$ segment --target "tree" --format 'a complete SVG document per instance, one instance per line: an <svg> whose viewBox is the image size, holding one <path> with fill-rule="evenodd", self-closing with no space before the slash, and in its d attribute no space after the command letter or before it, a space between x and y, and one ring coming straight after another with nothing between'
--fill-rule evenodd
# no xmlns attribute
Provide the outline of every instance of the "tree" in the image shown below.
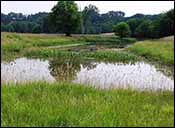
<svg viewBox="0 0 175 128"><path fill-rule="evenodd" d="M7 32L14 32L14 29L12 25L8 24L6 27Z"/></svg>
<svg viewBox="0 0 175 128"><path fill-rule="evenodd" d="M131 36L134 37L141 37L139 36L145 37L145 35L142 36L141 33L138 33L138 28L136 33L136 29L141 23L146 20L150 20L151 21L148 28L148 26L145 26L145 27L148 31L149 29L149 34L145 34L147 38L158 38L166 36L173 35L174 33L174 9L172 9L164 13L153 15L136 14L132 16L128 17L124 17L126 13L119 11L110 11L106 13L102 14L99 14L99 11L97 7L93 5L89 5L85 7L83 11L78 13L76 16L72 12L67 10L69 9L73 10L71 7L67 8L67 3L62 9L63 11L66 7L66 14L64 11L64 14L60 13L61 17L63 16L64 22L60 22L62 21L57 19L58 14L55 15L55 21L51 19L49 13L45 12L41 12L34 14L29 15L25 15L21 13L17 13L11 12L7 14L5 14L1 13L1 31L13 31L13 27L15 32L24 33L31 33L33 28L35 25L39 25L41 28L41 32L46 33L62 33L66 30L59 27L65 27L63 25L66 20L71 26L73 22L66 18L65 19L65 15L69 15L69 18L73 15L76 17L79 13L81 15L79 19L78 20L82 19L81 20L81 24L77 22L76 23L78 24L76 28L78 30L72 30L71 33L86 33L90 34L99 33L109 33L113 31L112 29L114 25L120 22L127 22L131 31ZM144 27L143 23L142 25L143 29ZM7 25L11 25L12 27L11 27ZM72 28L70 27L66 27L67 28ZM76 25L72 26L75 27ZM144 31L139 30L142 32ZM55 24L52 23L55 22Z"/></svg>
<svg viewBox="0 0 175 128"><path fill-rule="evenodd" d="M7 29L6 24L5 26L2 22L1 24L1 32L3 32L7 31Z"/></svg>
<svg viewBox="0 0 175 128"><path fill-rule="evenodd" d="M160 22L160 36L162 37L163 36L167 36L175 34L174 33L174 9L172 9L167 12L163 14L162 14L161 18L159 22Z"/></svg>
<svg viewBox="0 0 175 128"><path fill-rule="evenodd" d="M36 23L27 21L26 24L26 32L28 33L32 33L32 31L33 27L37 25Z"/></svg>
<svg viewBox="0 0 175 128"><path fill-rule="evenodd" d="M40 33L41 31L41 27L39 25L35 25L32 30L32 33Z"/></svg>
<svg viewBox="0 0 175 128"><path fill-rule="evenodd" d="M127 22L130 28L131 32L131 37L135 37L135 32L136 28L144 21L142 19L134 18L130 19L127 21Z"/></svg>
<svg viewBox="0 0 175 128"><path fill-rule="evenodd" d="M52 8L52 12L49 14L50 20L55 27L57 31L62 31L67 35L65 36L70 36L72 32L76 31L76 30L80 23L80 13L78 12L78 8L76 3L72 1L60 1Z"/></svg>
<svg viewBox="0 0 175 128"><path fill-rule="evenodd" d="M160 34L160 20L158 19L154 21L150 24L149 30L150 28L150 36L148 37L155 38L160 38L161 37Z"/></svg>
<svg viewBox="0 0 175 128"><path fill-rule="evenodd" d="M113 27L113 31L116 33L114 34L120 36L120 38L121 38L125 37L130 36L130 29L128 24L124 22L121 22L119 23Z"/></svg>
<svg viewBox="0 0 175 128"><path fill-rule="evenodd" d="M82 12L82 18L83 22L82 20L83 24L82 29L82 33L86 33L84 34L88 33L92 33L90 32L94 31L92 25L94 22L98 20L99 15L99 11L97 7L93 5L89 4L91 5L85 6L85 7L83 11Z"/></svg>
<svg viewBox="0 0 175 128"><path fill-rule="evenodd" d="M42 31L42 32L47 33L49 33L49 22L48 24L49 20L48 22L48 17L44 17L43 20L42 25L41 23Z"/></svg>
<svg viewBox="0 0 175 128"><path fill-rule="evenodd" d="M147 20L144 21L137 27L135 32L136 36L136 37L143 38L147 38L151 37L151 33L152 27L151 29L152 25L151 27L151 21Z"/></svg>

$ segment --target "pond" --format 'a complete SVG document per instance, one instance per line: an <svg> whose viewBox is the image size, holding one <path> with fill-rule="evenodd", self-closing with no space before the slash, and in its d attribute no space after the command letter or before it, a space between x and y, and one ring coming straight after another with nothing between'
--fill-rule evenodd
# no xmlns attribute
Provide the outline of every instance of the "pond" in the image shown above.
<svg viewBox="0 0 175 128"><path fill-rule="evenodd" d="M54 82L55 80L55 78L50 74L49 65L49 61L42 61L39 59L33 59L19 58L14 61L9 63L5 62L2 62L1 65L1 84L10 83L21 83L25 82L40 81L45 81Z"/></svg>
<svg viewBox="0 0 175 128"><path fill-rule="evenodd" d="M117 63L97 62L94 60L84 60L71 58L63 59L60 58L56 59L45 60L35 59L19 58L10 63L4 62L1 63L1 84L13 83L17 83L37 81L45 81L49 82L62 81L67 81L75 83L80 83L80 84L93 86L97 88L107 89L114 88L129 88L141 90L165 90L174 91L174 80L164 74L156 69L155 66L149 64L145 62L137 62L133 64L129 63Z"/></svg>

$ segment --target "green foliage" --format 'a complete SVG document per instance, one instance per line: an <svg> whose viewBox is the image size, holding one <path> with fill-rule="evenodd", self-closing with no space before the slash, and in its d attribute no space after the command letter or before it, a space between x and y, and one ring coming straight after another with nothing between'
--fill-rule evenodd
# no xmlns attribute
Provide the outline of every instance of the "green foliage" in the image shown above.
<svg viewBox="0 0 175 128"><path fill-rule="evenodd" d="M41 28L41 32L44 33L65 33L65 31L70 31L63 28L69 28L72 30L71 33L78 34L82 33L85 34L111 33L113 31L112 29L114 25L120 22L127 22L130 28L131 32L131 37L144 38L158 38L166 36L173 35L174 33L174 9L172 9L164 13L159 14L155 15L148 15L140 14L138 13L130 17L124 17L125 13L121 11L110 11L106 13L102 14L99 14L99 11L97 7L93 5L88 5L88 6L84 8L82 12L80 12L76 11L76 14L70 11L69 12L68 10L66 15L74 15L73 17L79 19L76 23L79 25L75 25L74 24L73 29L71 24L76 22L68 22L70 20L67 20L67 22L69 27L62 25L60 20L54 18L59 16L56 14L53 19L51 18L52 13L51 13L41 12L34 14L26 16L21 13L14 13L12 12L6 15L6 14L1 13L1 26L1 31L12 32L14 27L14 32L23 33L32 33L32 29L35 25L39 25ZM146 32L141 32L143 33L139 35L139 33L135 31L137 30L138 31L145 31L143 30L139 30L138 26L144 21L148 21L149 20L150 21L149 30L150 30L149 34L142 34ZM66 17L64 17L65 13L61 13L59 19L65 19L66 22ZM77 5L73 10L77 10ZM54 20L58 22L53 23ZM60 9L65 10L62 8L58 8ZM69 7L72 9L71 5Z"/></svg>
<svg viewBox="0 0 175 128"><path fill-rule="evenodd" d="M16 22L12 22L5 26L10 26L11 28L10 29L14 31L9 31L7 32L11 32L26 33L31 33L32 32L32 28L37 25L38 24L36 24L32 22L26 22L20 21L22 22L18 21L14 21Z"/></svg>
<svg viewBox="0 0 175 128"><path fill-rule="evenodd" d="M167 12L160 15L156 19L152 20L144 19L145 20L136 19L132 19L127 21L131 29L131 32L133 37L142 38L158 38L166 36L169 36L174 34L174 9L172 9Z"/></svg>
<svg viewBox="0 0 175 128"><path fill-rule="evenodd" d="M37 25L32 28L32 33L40 33L41 31L41 29L39 25Z"/></svg>
<svg viewBox="0 0 175 128"><path fill-rule="evenodd" d="M49 28L48 21L49 23L48 18L49 17L44 17L43 20L41 27L42 28L42 32L46 33L49 32Z"/></svg>
<svg viewBox="0 0 175 128"><path fill-rule="evenodd" d="M136 28L144 21L142 19L132 18L134 19L129 19L127 22L128 26L129 25L131 32L131 37L135 37L136 36L135 33Z"/></svg>
<svg viewBox="0 0 175 128"><path fill-rule="evenodd" d="M95 33L97 32L93 32L92 24L94 19L98 18L99 14L99 11L97 7L93 5L90 4L89 6L86 6L82 12L83 25L82 28L82 33L86 34L89 33Z"/></svg>
<svg viewBox="0 0 175 128"><path fill-rule="evenodd" d="M77 30L76 30L71 33L76 33L80 34L81 33L91 34L104 33L108 33L112 32L113 25L114 25L120 22L129 20L134 18L142 20L147 19L151 20L151 21L156 19L161 16L159 15L149 15L137 14L130 17L124 17L125 15L125 13L121 11L110 11L106 13L102 14L99 14L98 8L93 5L88 5L88 6L84 8L82 12L79 12L82 18L80 18L81 22L81 24L79 23ZM27 33L31 33L33 27L27 27L30 23L27 22L31 22L35 26L36 24L40 26L43 33L54 33L58 32L60 33L64 33L64 31L60 29L55 28L55 26L53 26L53 22L49 22L49 13L44 12L40 12L35 14L27 15L29 16L24 15L21 13L16 13L12 12L8 14L5 14L1 13L1 21L5 26L14 22L19 22L17 23L20 24L21 23L23 27L20 27L20 25L17 26L19 27L15 27L15 32Z"/></svg>
<svg viewBox="0 0 175 128"><path fill-rule="evenodd" d="M111 51L106 51L102 52L104 51L94 52L82 52L78 53L76 52L60 51L55 49L51 50L47 49L48 50L44 49L46 50L40 49L38 49L34 50L36 49L31 50L33 49L26 51L26 53L24 55L28 57L33 57L48 58L52 58L52 57L56 58L60 57L58 58L69 58L73 57L85 59L89 58L93 58L99 61L100 61L104 60L102 61L113 62L134 62L140 59L136 56L132 54L130 54L123 52L116 52L118 53Z"/></svg>
<svg viewBox="0 0 175 128"><path fill-rule="evenodd" d="M149 38L151 35L151 21L146 20L144 21L137 27L135 31L135 35L140 38Z"/></svg>
<svg viewBox="0 0 175 128"><path fill-rule="evenodd" d="M15 85L11 84L7 86L1 86L1 126L5 127L9 126L14 127L28 127L30 126L41 127L76 126L86 127L91 126L91 127L95 126L108 127L126 126L131 127L135 126L152 127L160 126L165 127L174 125L174 92L141 92L130 90L120 90L122 89L114 90L105 90L95 89L91 87L80 85L68 83L55 83L51 84L42 82L36 83L19 84Z"/></svg>
<svg viewBox="0 0 175 128"><path fill-rule="evenodd" d="M65 31L63 32L67 35L65 36L70 36L71 33L76 30L79 25L80 21L80 13L78 12L78 8L76 3L72 1L59 1L52 9L52 11L49 16L50 16L51 21L56 28L58 32L58 30Z"/></svg>
<svg viewBox="0 0 175 128"><path fill-rule="evenodd" d="M173 35L174 33L174 9L172 9L167 12L163 14L162 15L162 16L159 22L160 22L160 27L159 32L160 30L160 35L161 37L166 36Z"/></svg>
<svg viewBox="0 0 175 128"><path fill-rule="evenodd" d="M14 32L15 31L13 26L9 24L8 26L7 24L7 28L6 28L8 32Z"/></svg>
<svg viewBox="0 0 175 128"><path fill-rule="evenodd" d="M123 22L122 22L118 23L118 24L114 26L113 30L115 33L115 35L117 35L121 37L121 38L130 36L130 29L127 23Z"/></svg>
<svg viewBox="0 0 175 128"><path fill-rule="evenodd" d="M6 25L4 25L1 21L1 32L3 32L7 31Z"/></svg>

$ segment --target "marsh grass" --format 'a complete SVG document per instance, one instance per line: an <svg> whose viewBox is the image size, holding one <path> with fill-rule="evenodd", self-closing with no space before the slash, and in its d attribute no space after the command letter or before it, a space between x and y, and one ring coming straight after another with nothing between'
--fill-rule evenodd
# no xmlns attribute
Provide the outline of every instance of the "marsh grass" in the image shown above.
<svg viewBox="0 0 175 128"><path fill-rule="evenodd" d="M28 56L28 54L32 55L34 53L29 53L29 51L34 52L32 51L38 49L40 49L41 50L49 48L51 46L56 48L58 45L59 47L64 46L60 49L57 49L57 50L62 51L63 48L69 46L71 49L71 45L79 44L83 46L83 45L90 49L90 45L100 46L109 47L121 47L121 45L125 45L136 42L135 41L135 39L129 38L124 39L123 44L120 43L120 39L118 37L112 36L79 36L67 37L55 35L31 34L26 34L8 33L1 33L1 54L2 60L7 60L8 58L12 58L18 56L23 56L27 54ZM50 50L46 50L41 53L41 51L34 51L35 53L37 52L37 54L40 53L45 56L49 56L50 52L60 54L57 52L54 51L56 50L51 51ZM67 54L73 54L71 52ZM48 54L48 55L45 54L49 53Z"/></svg>
<svg viewBox="0 0 175 128"><path fill-rule="evenodd" d="M129 52L130 50L131 52L143 57L149 60L152 60L157 61L163 64L173 66L174 64L174 37L172 36L173 37L159 39L153 40L148 40L135 43L135 44L128 48Z"/></svg>
<svg viewBox="0 0 175 128"><path fill-rule="evenodd" d="M1 125L4 126L174 126L174 93L168 92L159 92L155 93L147 92L139 92L131 90L105 90L95 89L91 87L87 87L79 85L67 83L58 83L50 84L42 82L34 83L22 85L21 84L13 86L14 85L1 86L2 91L1 98Z"/></svg>
<svg viewBox="0 0 175 128"><path fill-rule="evenodd" d="M89 52L72 52L64 51L60 51L56 49L42 49L38 50L34 50L26 51L26 53L24 55L28 57L38 57L42 58L59 57L66 58L75 57L79 57L83 59L84 58L92 58L98 60L108 61L111 62L111 61L116 62L116 61L121 62L134 62L139 60L140 58L134 55L135 54L130 54L126 52L121 52L107 51L103 52L105 51Z"/></svg>

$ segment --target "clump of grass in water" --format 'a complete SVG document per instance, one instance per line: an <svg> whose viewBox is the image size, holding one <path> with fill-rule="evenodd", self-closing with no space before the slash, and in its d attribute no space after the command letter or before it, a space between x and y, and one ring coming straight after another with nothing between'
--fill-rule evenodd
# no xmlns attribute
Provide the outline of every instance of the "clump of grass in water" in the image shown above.
<svg viewBox="0 0 175 128"><path fill-rule="evenodd" d="M133 62L140 60L139 59L138 57L132 54L130 54L126 52L112 52L108 51L102 52L103 51L97 52L71 52L63 51L47 49L45 50L35 50L27 51L25 54L25 56L30 57L47 57L45 58L50 57L74 57L89 58L93 58L99 60L113 61L130 62L130 61Z"/></svg>

